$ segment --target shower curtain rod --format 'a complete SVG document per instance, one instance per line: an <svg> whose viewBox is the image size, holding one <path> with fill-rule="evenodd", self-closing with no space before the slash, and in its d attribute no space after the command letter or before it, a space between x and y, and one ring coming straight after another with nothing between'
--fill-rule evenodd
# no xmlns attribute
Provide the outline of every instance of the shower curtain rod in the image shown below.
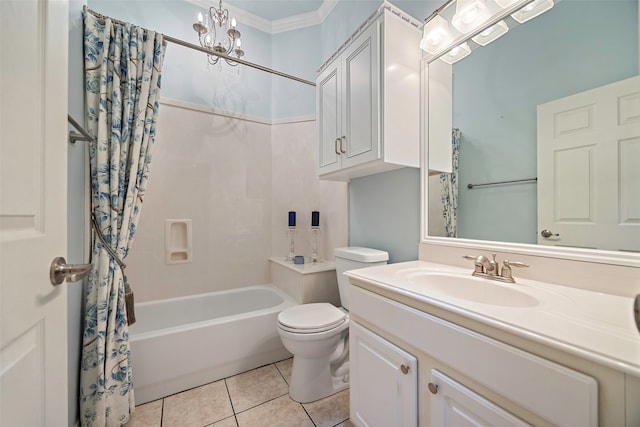
<svg viewBox="0 0 640 427"><path fill-rule="evenodd" d="M226 60L234 62L262 71L292 80L315 87L315 83L305 79L265 67L261 65L237 58L232 57L224 54L218 53L208 49L168 35L163 34L164 40L178 45L222 58ZM101 19L109 19L114 22L124 25L129 24L125 22L105 15L100 14L84 6L84 10L92 14Z"/></svg>

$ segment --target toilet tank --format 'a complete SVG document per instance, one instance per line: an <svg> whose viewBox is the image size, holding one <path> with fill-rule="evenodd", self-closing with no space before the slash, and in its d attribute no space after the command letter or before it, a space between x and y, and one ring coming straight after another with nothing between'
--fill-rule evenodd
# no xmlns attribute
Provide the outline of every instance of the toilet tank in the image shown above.
<svg viewBox="0 0 640 427"><path fill-rule="evenodd" d="M349 279L343 273L350 270L387 264L389 257L388 252L375 249L360 247L346 247L342 248L336 248L334 252L339 293L342 307L349 309L349 300L348 295Z"/></svg>

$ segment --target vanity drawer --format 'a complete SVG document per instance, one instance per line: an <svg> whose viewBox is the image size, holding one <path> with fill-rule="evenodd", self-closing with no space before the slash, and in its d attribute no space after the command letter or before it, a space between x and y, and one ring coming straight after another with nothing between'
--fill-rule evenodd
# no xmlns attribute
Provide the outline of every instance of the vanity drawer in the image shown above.
<svg viewBox="0 0 640 427"><path fill-rule="evenodd" d="M486 387L506 397L516 404L559 426L596 426L598 422L597 383L593 378L428 314L355 286L350 286L350 312L365 320L391 335L411 344L420 350Z"/></svg>

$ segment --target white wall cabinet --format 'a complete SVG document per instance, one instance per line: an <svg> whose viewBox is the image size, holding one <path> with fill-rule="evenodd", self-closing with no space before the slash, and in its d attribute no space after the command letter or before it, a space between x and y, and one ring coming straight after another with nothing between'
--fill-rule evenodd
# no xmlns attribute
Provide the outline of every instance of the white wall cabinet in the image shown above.
<svg viewBox="0 0 640 427"><path fill-rule="evenodd" d="M398 347L354 322L350 326L350 364L351 368L350 383L350 417L352 422L359 427L408 427L417 426L417 361L415 357Z"/></svg>
<svg viewBox="0 0 640 427"><path fill-rule="evenodd" d="M420 53L418 46L421 34L416 21L387 5L383 5L377 14L371 17L369 21L324 64L317 79L317 110L319 135L318 174L322 179L345 180L408 166L419 167Z"/></svg>

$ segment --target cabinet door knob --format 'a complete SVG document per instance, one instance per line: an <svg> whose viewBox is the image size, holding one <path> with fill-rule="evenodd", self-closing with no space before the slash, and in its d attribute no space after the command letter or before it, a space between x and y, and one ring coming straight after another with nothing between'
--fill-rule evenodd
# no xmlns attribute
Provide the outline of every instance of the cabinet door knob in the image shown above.
<svg viewBox="0 0 640 427"><path fill-rule="evenodd" d="M407 375L409 371L409 367L403 364L402 364L400 368L403 374Z"/></svg>
<svg viewBox="0 0 640 427"><path fill-rule="evenodd" d="M336 138L335 143L335 152L338 156L339 155L341 154L339 145L340 143L341 138Z"/></svg>
<svg viewBox="0 0 640 427"><path fill-rule="evenodd" d="M433 394L437 394L438 388L439 387L435 384L430 382L428 385L429 391Z"/></svg>
<svg viewBox="0 0 640 427"><path fill-rule="evenodd" d="M346 140L346 136L343 136L339 139L341 140L340 145L340 149L341 153L346 153L346 151L344 145L344 144Z"/></svg>

